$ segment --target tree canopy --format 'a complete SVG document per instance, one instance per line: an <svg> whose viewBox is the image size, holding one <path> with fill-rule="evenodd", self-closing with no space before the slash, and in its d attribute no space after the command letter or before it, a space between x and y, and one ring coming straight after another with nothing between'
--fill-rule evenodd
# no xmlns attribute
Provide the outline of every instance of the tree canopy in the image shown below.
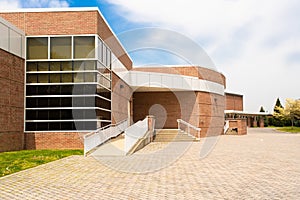
<svg viewBox="0 0 300 200"><path fill-rule="evenodd" d="M300 99L296 100L292 99L286 99L285 108L279 106L275 106L274 111L274 117L278 118L279 119L286 120L290 120L292 124L292 126L294 125L294 121L300 119ZM276 113L275 111L276 108Z"/></svg>

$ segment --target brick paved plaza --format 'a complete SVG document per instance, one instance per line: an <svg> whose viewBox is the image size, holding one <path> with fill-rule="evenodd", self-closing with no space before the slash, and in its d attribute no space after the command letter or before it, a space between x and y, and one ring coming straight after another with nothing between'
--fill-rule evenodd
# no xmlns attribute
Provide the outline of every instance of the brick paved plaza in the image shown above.
<svg viewBox="0 0 300 200"><path fill-rule="evenodd" d="M161 151L166 153L155 154L157 149L162 149L166 145L159 143L152 143L135 155L127 158L121 157L108 157L95 159L94 157L73 156L4 177L0 178L0 199L109 199L113 198L120 199L300 199L300 134L292 134L278 133L270 129L249 129L247 136L234 136L230 135L220 136L213 150L206 158L200 159L200 150L205 144L204 139L199 143L192 143L186 152L169 166L166 158L171 157L170 151ZM161 164L163 168L158 170L155 168ZM135 165L136 173L128 168L134 169ZM179 154L182 149L178 148ZM150 169L156 169L154 172Z"/></svg>

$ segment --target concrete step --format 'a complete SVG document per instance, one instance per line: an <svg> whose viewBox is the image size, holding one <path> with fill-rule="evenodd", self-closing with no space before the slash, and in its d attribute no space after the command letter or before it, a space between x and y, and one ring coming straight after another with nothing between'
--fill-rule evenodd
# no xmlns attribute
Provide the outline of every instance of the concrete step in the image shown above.
<svg viewBox="0 0 300 200"><path fill-rule="evenodd" d="M156 130L156 136L154 140L156 142L177 142L192 141L196 141L196 138L193 137L184 132L180 132L176 129L158 129L160 130Z"/></svg>

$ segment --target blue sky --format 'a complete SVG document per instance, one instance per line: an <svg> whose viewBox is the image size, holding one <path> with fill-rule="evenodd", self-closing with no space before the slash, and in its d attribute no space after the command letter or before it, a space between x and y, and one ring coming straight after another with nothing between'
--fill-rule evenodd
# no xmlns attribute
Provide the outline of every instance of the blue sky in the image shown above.
<svg viewBox="0 0 300 200"><path fill-rule="evenodd" d="M136 28L153 27L169 30L182 35L198 44L208 55L214 63L217 69L227 77L227 91L244 94L245 104L245 110L252 111L258 111L260 106L264 106L265 110L272 111L277 96L284 103L285 98L300 98L300 33L300 0L214 0L210 1L202 0L126 0L94 0L88 1L70 0L0 0L1 9L11 9L25 7L77 7L98 6L114 32L118 35L125 48L131 43L133 38L122 37L123 33ZM159 64L182 64L182 60L165 52L148 49L143 51L133 51L130 55L136 65ZM164 33L154 35L164 44L182 47L182 43L175 40L171 45ZM151 41L154 36L147 33L142 40Z"/></svg>

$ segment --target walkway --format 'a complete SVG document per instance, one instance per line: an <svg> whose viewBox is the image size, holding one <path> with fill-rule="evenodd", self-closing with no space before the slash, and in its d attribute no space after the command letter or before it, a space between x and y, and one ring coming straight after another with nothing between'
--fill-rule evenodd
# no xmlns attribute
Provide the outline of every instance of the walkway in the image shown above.
<svg viewBox="0 0 300 200"><path fill-rule="evenodd" d="M73 156L14 174L0 179L0 199L104 199L235 199L300 199L300 134L289 134L277 133L269 129L250 129L247 136L220 136L216 145L213 150L206 158L200 159L199 152L205 144L204 139L200 143L182 144L174 153L179 156L170 166L165 160L171 154L168 150L173 148L161 143L152 143L133 157L104 157L96 159L93 157ZM135 173L129 170L131 166L121 167L128 164L137 165ZM153 164L146 169L144 163ZM166 152L167 156L156 152ZM116 163L121 166L116 171ZM156 153L156 156L150 156ZM161 169L157 170L160 165Z"/></svg>

